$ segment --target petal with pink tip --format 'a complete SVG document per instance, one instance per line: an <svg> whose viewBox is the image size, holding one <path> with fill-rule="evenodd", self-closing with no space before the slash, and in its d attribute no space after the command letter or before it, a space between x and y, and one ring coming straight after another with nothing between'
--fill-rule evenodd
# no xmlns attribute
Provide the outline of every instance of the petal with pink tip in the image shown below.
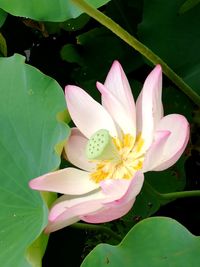
<svg viewBox="0 0 200 267"><path fill-rule="evenodd" d="M71 132L71 134L67 142L64 147L67 158L71 163L79 168L90 172L95 169L96 164L92 162L88 161L88 160L86 156L86 147L88 140L89 139L85 138L77 128L73 128Z"/></svg>
<svg viewBox="0 0 200 267"><path fill-rule="evenodd" d="M143 172L152 171L159 163L164 151L166 143L171 133L170 131L157 131L155 134L155 139L154 141L147 152L146 151L145 158L143 164Z"/></svg>
<svg viewBox="0 0 200 267"><path fill-rule="evenodd" d="M138 195L141 190L144 180L144 176L141 172L137 172L129 184L128 188L126 188L126 190L122 196L118 199L116 199L111 202L104 202L104 208L101 210L92 214L85 215L80 217L83 220L90 223L101 223L111 221L119 218L123 216L130 210L133 205L135 201L135 197ZM116 186L120 186L120 182L119 184L116 184ZM110 191L110 187L109 189L108 193ZM122 184L123 186L126 184Z"/></svg>
<svg viewBox="0 0 200 267"><path fill-rule="evenodd" d="M100 183L100 187L101 187L103 193L107 196L104 201L104 203L109 202L113 202L111 201L117 200L124 196L126 193L129 187L132 180L124 179L109 179L105 180Z"/></svg>
<svg viewBox="0 0 200 267"><path fill-rule="evenodd" d="M133 136L137 135L136 134L136 130L135 113L131 113L131 112L127 110L127 107L123 105L104 85L98 82L97 83L97 87L98 89L101 93L103 98L104 106L109 112L114 120L125 134L130 134Z"/></svg>
<svg viewBox="0 0 200 267"><path fill-rule="evenodd" d="M73 121L82 133L88 138L96 132L101 129L106 129L110 132L111 136L117 136L116 128L114 122L108 112L104 108L104 107L97 102L84 91L80 88L76 86L69 85L65 87L65 93L67 104L68 109Z"/></svg>
<svg viewBox="0 0 200 267"><path fill-rule="evenodd" d="M80 216L84 214L87 214L102 209L102 205L100 199L104 198L102 197L104 196L100 192L96 192L96 193L85 196L83 196L79 198L75 197L69 198L69 196L65 196L65 195L59 198L54 205L49 214L49 223L45 231L47 233L52 232L67 226L74 223L80 220Z"/></svg>
<svg viewBox="0 0 200 267"><path fill-rule="evenodd" d="M60 197L54 204L50 212L49 217L49 223L45 231L49 233L62 228L71 224L81 219L87 221L94 220L90 222L104 222L116 219L122 216L128 212L132 206L135 200L135 196L138 194L141 189L143 182L143 173L138 172L133 179L129 182L126 181L114 180L118 182L111 183L111 180L107 182L102 185L103 191L95 191L78 197L74 196L69 196L65 195ZM119 190L121 186L124 190ZM113 190L117 190L114 193Z"/></svg>
<svg viewBox="0 0 200 267"><path fill-rule="evenodd" d="M114 201L113 203L120 205L122 205L124 203L130 202L129 201L137 196L141 190L144 182L144 176L142 172L141 171L137 171L139 172L136 172L129 184L129 185L124 195L120 198ZM109 205L110 203L106 203ZM111 203L112 204L112 201Z"/></svg>
<svg viewBox="0 0 200 267"><path fill-rule="evenodd" d="M136 172L134 176L131 180L125 179L113 179L102 181L100 184L103 193L107 196L102 203L107 204L115 202L119 202L128 196L126 195L130 196L131 194L131 198L136 196L140 191L143 184L144 178L143 174L140 172ZM131 193L129 195L129 193L131 189Z"/></svg>
<svg viewBox="0 0 200 267"><path fill-rule="evenodd" d="M67 169L62 169L58 171L45 174L45 175L41 176L30 181L29 186L33 189L44 191L57 192L62 194L77 195L85 194L98 188L99 186L98 184L93 182L90 178L90 173L85 171L80 170L73 168L65 168Z"/></svg>
<svg viewBox="0 0 200 267"><path fill-rule="evenodd" d="M77 197L78 196L74 196L64 195L58 198L51 209L49 215L49 221L53 221L58 220L56 221L63 220L63 219L67 220L74 216L78 216L81 214L83 214L100 209L102 206L101 202L105 197L105 195L100 191L95 191L88 194L81 195Z"/></svg>
<svg viewBox="0 0 200 267"><path fill-rule="evenodd" d="M94 191L84 195L78 196L80 197L75 196L71 196L65 195L60 197L54 204L50 212L49 216L49 220L52 221L58 220L57 221L65 219L66 220L70 219L74 216L80 216L89 214L93 212L96 212L100 210L106 206L104 205L109 205L113 203L118 203L126 200L126 202L130 200L127 196L135 197L139 192L141 188L143 181L143 175L137 173L132 180L125 180L127 179L119 180L108 180L101 183L102 191ZM131 190L131 194L127 193Z"/></svg>
<svg viewBox="0 0 200 267"><path fill-rule="evenodd" d="M162 119L158 125L156 131L170 131L171 133L169 137L166 141L163 150L162 154L160 154L160 158L156 161L156 166L152 169L155 171L159 171L164 170L172 166L180 157L183 152L184 151L189 139L189 124L185 117L181 115L175 114L171 114L162 118Z"/></svg>
<svg viewBox="0 0 200 267"><path fill-rule="evenodd" d="M122 205L118 205L114 204L107 207L104 207L104 209L96 213L92 214L84 215L85 216L80 216L80 219L86 222L91 223L103 223L112 221L117 219L125 215L130 210L133 205L135 201L134 197L133 199L132 199L128 202Z"/></svg>
<svg viewBox="0 0 200 267"><path fill-rule="evenodd" d="M134 119L135 119L135 103L128 80L123 70L123 69L118 61L114 61L108 74L105 81L104 85L123 106L127 113ZM102 103L104 106L104 95L102 98ZM134 123L135 125L135 120Z"/></svg>
<svg viewBox="0 0 200 267"><path fill-rule="evenodd" d="M52 208L49 216L49 220L52 221L57 220L61 220L65 217L64 219L71 218L71 216L87 214L93 212L102 208L105 203L109 203L122 198L126 193L128 189L131 182L132 181L124 179L122 180L107 180L101 183L102 191L94 191L88 194L82 195L78 197L76 196L71 196L65 195L60 197L54 204Z"/></svg>
<svg viewBox="0 0 200 267"><path fill-rule="evenodd" d="M160 65L157 65L153 70L148 76L145 81L143 88L138 98L136 103L137 125L137 134L141 133L144 140L144 145L143 149L145 150L148 149L152 142L153 138L154 131L159 122L163 115L163 108L161 99L162 87L162 70Z"/></svg>

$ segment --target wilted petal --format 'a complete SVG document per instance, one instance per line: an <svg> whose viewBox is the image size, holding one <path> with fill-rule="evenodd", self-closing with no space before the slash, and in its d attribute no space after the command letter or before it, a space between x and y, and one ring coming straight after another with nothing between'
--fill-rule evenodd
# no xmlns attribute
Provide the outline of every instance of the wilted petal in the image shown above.
<svg viewBox="0 0 200 267"><path fill-rule="evenodd" d="M145 81L143 88L138 98L136 103L137 125L137 134L141 133L144 140L144 150L148 149L152 142L153 138L154 131L163 115L163 108L161 99L162 87L162 70L160 65L157 65L153 70L148 76Z"/></svg>
<svg viewBox="0 0 200 267"><path fill-rule="evenodd" d="M87 137L86 139L77 128L73 128L71 132L71 134L67 142L64 147L67 158L73 165L77 166L77 167L90 172L91 171L95 169L96 164L89 161L88 160L86 156L86 146L88 141Z"/></svg>
<svg viewBox="0 0 200 267"><path fill-rule="evenodd" d="M108 113L104 108L104 107L97 102L84 91L80 88L76 86L69 85L65 87L65 93L67 104L68 109L73 121L82 133L88 138L96 132L101 129L107 129L112 136L117 136L117 132L113 121L111 117Z"/></svg>
<svg viewBox="0 0 200 267"><path fill-rule="evenodd" d="M34 179L30 181L29 186L33 189L44 191L57 192L62 194L77 195L84 194L89 192L98 188L99 186L98 184L93 182L90 178L90 173L85 171L80 170L73 168L65 168L67 169L62 169L58 171L49 173Z"/></svg>
<svg viewBox="0 0 200 267"><path fill-rule="evenodd" d="M189 139L189 126L188 122L184 116L176 114L171 114L162 118L160 122L157 127L157 131L170 131L171 133L168 139L166 140L165 145L163 151L160 155L160 158L157 160L156 165L153 169L155 171L159 171L164 170L168 168L174 164L180 157L183 152L184 151Z"/></svg>
<svg viewBox="0 0 200 267"><path fill-rule="evenodd" d="M114 120L119 126L124 133L126 134L128 133L135 137L136 133L136 126L135 117L135 113L130 113L132 112L128 111L127 106L125 106L102 84L98 82L97 83L97 87L98 89L101 93L103 98L104 106L109 112Z"/></svg>

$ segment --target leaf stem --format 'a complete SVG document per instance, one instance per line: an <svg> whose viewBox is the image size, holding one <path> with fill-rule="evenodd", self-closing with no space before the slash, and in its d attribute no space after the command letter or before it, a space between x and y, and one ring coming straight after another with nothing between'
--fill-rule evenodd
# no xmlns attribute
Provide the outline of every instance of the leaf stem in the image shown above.
<svg viewBox="0 0 200 267"><path fill-rule="evenodd" d="M175 199L179 198L192 197L200 197L200 190L195 190L191 191L184 191L176 192L161 194L160 192L161 197L164 199Z"/></svg>
<svg viewBox="0 0 200 267"><path fill-rule="evenodd" d="M200 190L187 191L183 191L168 193L161 193L156 190L146 181L145 180L145 185L146 187L150 192L158 197L162 200L173 200L181 198L192 197L200 197Z"/></svg>
<svg viewBox="0 0 200 267"><path fill-rule="evenodd" d="M115 239L116 241L121 242L122 238L117 234L109 228L105 226L92 224L82 223L74 223L71 227L83 230L99 231L100 232L106 233Z"/></svg>
<svg viewBox="0 0 200 267"><path fill-rule="evenodd" d="M126 31L119 25L112 20L112 19L108 17L104 14L87 3L83 0L72 0L72 2L78 6L87 14L96 20L110 30L120 38L136 50L145 57L151 62L155 65L157 64L161 64L162 66L163 71L168 78L173 81L175 85L183 91L193 102L199 106L200 106L200 97L188 84L184 82L182 78L175 73L164 61L146 46L140 42L134 37Z"/></svg>

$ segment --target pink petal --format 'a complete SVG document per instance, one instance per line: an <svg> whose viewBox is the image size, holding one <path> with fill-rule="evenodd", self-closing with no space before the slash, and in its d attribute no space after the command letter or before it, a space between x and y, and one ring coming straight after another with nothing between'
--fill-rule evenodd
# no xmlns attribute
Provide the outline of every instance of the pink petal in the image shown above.
<svg viewBox="0 0 200 267"><path fill-rule="evenodd" d="M92 134L96 132L101 129L107 129L112 136L117 136L117 133L114 122L108 112L97 102L84 91L80 88L76 86L69 85L65 87L65 93L68 109L73 121L82 133L88 138L90 138Z"/></svg>
<svg viewBox="0 0 200 267"><path fill-rule="evenodd" d="M135 121L135 103L128 80L120 64L118 61L114 61L104 83L105 86L110 92L122 105L125 110L126 108L126 113L130 114L130 115ZM102 103L104 106L104 100L106 101L103 95L102 99ZM135 126L135 122L134 120L134 124ZM106 107L107 109L107 104Z"/></svg>
<svg viewBox="0 0 200 267"><path fill-rule="evenodd" d="M86 195L82 195L79 197L74 196L70 197L65 195L60 197L54 204L49 214L49 220L52 221L58 220L56 221L63 220L63 219L67 220L74 216L77 216L88 213L93 212L102 208L102 203L101 205L102 198L103 200L105 196L100 192L102 191L99 191L95 192L90 192L92 193Z"/></svg>
<svg viewBox="0 0 200 267"><path fill-rule="evenodd" d="M55 203L49 214L49 221L48 225L45 230L46 234L57 230L72 224L80 220L81 215L89 213L94 212L101 209L102 205L100 201L103 197L103 196L100 191L92 194L79 197L70 197L65 195L60 197Z"/></svg>
<svg viewBox="0 0 200 267"><path fill-rule="evenodd" d="M59 220L65 217L65 219L72 215L81 215L89 213L95 209L95 211L103 207L104 204L112 202L121 198L125 195L129 187L131 180L127 180L123 179L124 180L108 180L101 182L102 191L94 191L84 195L78 196L71 196L65 195L60 197L54 204L52 208L49 216L49 220L51 221L56 219Z"/></svg>
<svg viewBox="0 0 200 267"><path fill-rule="evenodd" d="M128 197L126 196L131 196L131 198L135 197L140 191L143 183L144 178L142 173L141 172L137 172L132 179L128 180L129 179L114 179L106 180L100 183L101 189L102 187L102 192L107 196L102 203L106 204L113 203L113 202L118 203L125 200L124 199Z"/></svg>
<svg viewBox="0 0 200 267"><path fill-rule="evenodd" d="M159 163L162 156L163 155L166 143L171 133L170 131L157 131L155 134L155 139L154 141L145 155L145 158L143 164L143 172L145 172L153 170L157 165Z"/></svg>
<svg viewBox="0 0 200 267"><path fill-rule="evenodd" d="M162 70L160 65L157 65L153 70L148 76L145 81L143 88L138 98L136 103L137 125L137 130L138 134L141 133L143 138L145 142L144 146L144 150L148 149L152 142L153 138L154 131L158 123L162 117L163 115L163 108L161 99L162 87Z"/></svg>
<svg viewBox="0 0 200 267"><path fill-rule="evenodd" d="M189 124L185 117L181 115L175 114L171 114L162 118L162 119L158 125L156 131L170 131L171 133L169 137L166 141L164 146L163 151L160 155L160 157L156 160L155 167L151 170L158 171L164 170L166 169L173 165L180 157L183 152L184 151L189 139L189 135L190 133L189 128Z"/></svg>
<svg viewBox="0 0 200 267"><path fill-rule="evenodd" d="M129 184L129 186L124 194L125 195L122 195L120 199L116 199L116 200L105 204L103 209L99 211L92 214L85 215L80 217L82 221L83 220L90 223L101 223L111 221L119 218L123 216L130 210L133 205L135 201L135 197L137 196L141 189L144 181L144 177L142 173L141 172L137 172Z"/></svg>
<svg viewBox="0 0 200 267"><path fill-rule="evenodd" d="M98 184L93 182L90 178L90 173L80 170L73 168L67 168L54 172L48 173L44 175L30 181L29 186L33 189L39 190L42 191L48 191L62 193L60 194L78 195L87 193L98 188L99 186Z"/></svg>
<svg viewBox="0 0 200 267"><path fill-rule="evenodd" d="M121 217L127 213L131 208L133 205L135 201L135 197L137 196L141 189L143 184L144 178L143 174L141 172L137 172L131 181L129 182L128 187L126 185L126 191L121 194L119 199L115 198L116 199L111 202L104 201L104 209L101 210L92 214L84 215L86 216L81 216L81 219L87 222L94 223L99 223L111 221ZM120 192L119 185L120 187L120 182L115 184L115 189L117 189L118 193ZM124 187L125 183L121 183L121 186ZM106 189L108 194L111 188L110 189Z"/></svg>
<svg viewBox="0 0 200 267"><path fill-rule="evenodd" d="M94 191L89 193L78 197L74 196L69 196L65 195L59 198L54 204L50 212L49 217L49 224L46 230L46 232L54 231L61 228L71 224L74 220L78 222L78 218L80 219L89 220L90 216L101 217L102 222L107 221L110 213L109 221L120 217L127 213L135 201L135 197L139 192L141 188L143 181L143 174L137 173L134 178L130 181L124 180L110 180L101 184L103 191Z"/></svg>
<svg viewBox="0 0 200 267"><path fill-rule="evenodd" d="M123 106L123 104L101 83L97 82L97 87L100 92L101 92L103 99L104 106L109 112L114 120L119 126L124 133L129 133L133 136L137 135L136 134L135 115L136 114L127 110L127 106Z"/></svg>
<svg viewBox="0 0 200 267"><path fill-rule="evenodd" d="M49 215L49 221L53 221L54 220L64 212L67 210L65 209L71 207L70 202L73 206L73 201L78 199L80 199L76 197L78 196L70 195L63 195L59 197L58 197L53 204L53 205L50 210Z"/></svg>
<svg viewBox="0 0 200 267"><path fill-rule="evenodd" d="M100 209L106 204L109 204L114 202L118 202L121 200L127 199L127 195L132 197L132 198L136 196L139 192L141 188L143 181L143 175L137 173L132 180L124 180L126 179L118 180L107 180L101 183L102 191L94 191L84 195L78 197L76 196L72 196L64 195L59 198L55 201L54 205L51 210L49 216L50 221L66 219L76 215L82 215L87 214ZM131 189L131 194L129 192Z"/></svg>
<svg viewBox="0 0 200 267"><path fill-rule="evenodd" d="M105 180L100 183L100 187L101 187L103 193L107 196L104 201L104 203L109 202L111 202L119 199L124 196L128 189L132 180L124 179L109 179Z"/></svg>
<svg viewBox="0 0 200 267"><path fill-rule="evenodd" d="M91 223L103 223L115 220L122 217L123 216L130 210L133 205L135 201L135 199L131 199L130 201L122 205L115 205L113 204L112 206L104 207L104 209L96 213L82 216L80 216L80 219L86 222Z"/></svg>
<svg viewBox="0 0 200 267"><path fill-rule="evenodd" d="M96 164L89 161L88 160L86 156L86 145L88 141L88 139L84 137L81 133L77 128L73 128L71 132L71 134L64 148L68 159L71 163L79 168L90 172L95 169Z"/></svg>
<svg viewBox="0 0 200 267"><path fill-rule="evenodd" d="M140 192L142 188L144 181L144 176L142 172L139 171L135 173L134 177L133 177L126 193L122 198L118 200L118 203L121 203L126 202L132 199L133 198L135 198Z"/></svg>

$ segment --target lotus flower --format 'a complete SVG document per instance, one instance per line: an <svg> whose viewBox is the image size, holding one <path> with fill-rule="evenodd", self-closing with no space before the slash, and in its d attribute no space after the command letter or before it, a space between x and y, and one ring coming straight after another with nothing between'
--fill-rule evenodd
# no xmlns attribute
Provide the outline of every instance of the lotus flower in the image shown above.
<svg viewBox="0 0 200 267"><path fill-rule="evenodd" d="M64 149L68 159L76 168L72 167L49 173L30 181L30 187L37 190L57 192L63 195L56 200L49 214L49 222L46 228L47 233L52 232L81 220L90 223L102 223L114 220L126 214L132 207L138 194L142 187L144 179L143 173L147 171L161 171L170 167L179 159L187 144L189 137L189 126L187 120L182 115L174 114L163 116L163 108L161 99L162 83L162 72L160 64L156 66L146 79L142 90L135 104L129 83L119 62L115 61L108 74L104 84L97 82L97 87L102 97L102 106L79 87L70 85L66 86L65 93L68 109L72 119L77 128L73 128L68 141Z"/></svg>

